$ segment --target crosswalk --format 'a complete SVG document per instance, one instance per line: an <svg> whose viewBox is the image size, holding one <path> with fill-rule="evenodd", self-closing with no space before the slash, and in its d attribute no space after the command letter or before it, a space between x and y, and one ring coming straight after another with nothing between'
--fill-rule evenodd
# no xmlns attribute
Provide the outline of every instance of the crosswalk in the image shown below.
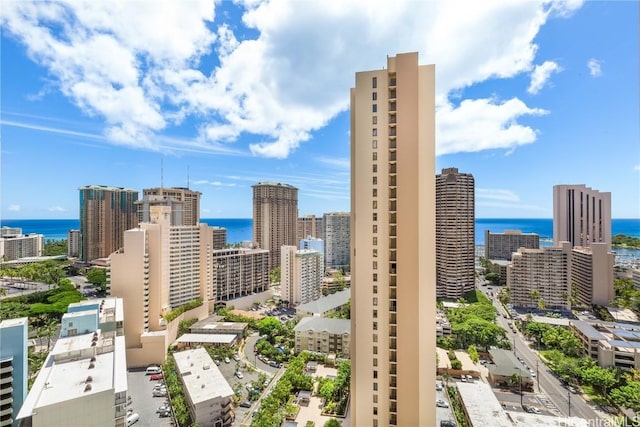
<svg viewBox="0 0 640 427"><path fill-rule="evenodd" d="M550 400L546 394L539 394L537 397L540 402L544 407L553 412L559 413L560 412L556 405Z"/></svg>

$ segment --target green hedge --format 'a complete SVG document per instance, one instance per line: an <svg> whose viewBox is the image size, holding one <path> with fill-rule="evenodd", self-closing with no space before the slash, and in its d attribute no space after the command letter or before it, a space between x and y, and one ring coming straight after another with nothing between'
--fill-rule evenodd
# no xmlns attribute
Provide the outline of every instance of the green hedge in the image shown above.
<svg viewBox="0 0 640 427"><path fill-rule="evenodd" d="M163 317L167 322L171 322L183 313L198 307L202 305L203 303L202 299L199 298L195 300L185 304L167 313Z"/></svg>

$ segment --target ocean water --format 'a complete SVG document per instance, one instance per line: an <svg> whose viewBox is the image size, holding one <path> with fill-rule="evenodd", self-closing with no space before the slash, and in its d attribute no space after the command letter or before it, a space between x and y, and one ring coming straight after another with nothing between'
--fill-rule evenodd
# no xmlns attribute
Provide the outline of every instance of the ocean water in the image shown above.
<svg viewBox="0 0 640 427"><path fill-rule="evenodd" d="M476 220L476 231L475 236L476 244L480 245L484 244L484 233L486 229L494 233L500 233L506 230L519 230L525 233L538 233L542 241L552 239L553 233L553 219L515 219L497 218L491 219L481 218ZM67 230L79 228L79 219L46 219L40 220L31 219L27 220L0 220L0 226L21 227L24 233L44 234L45 238L54 240L67 239ZM210 225L223 227L227 229L227 241L231 243L252 240L252 228L253 222L251 218L226 218L222 219L204 218L200 220ZM623 234L635 237L640 237L640 219L612 219L612 234Z"/></svg>

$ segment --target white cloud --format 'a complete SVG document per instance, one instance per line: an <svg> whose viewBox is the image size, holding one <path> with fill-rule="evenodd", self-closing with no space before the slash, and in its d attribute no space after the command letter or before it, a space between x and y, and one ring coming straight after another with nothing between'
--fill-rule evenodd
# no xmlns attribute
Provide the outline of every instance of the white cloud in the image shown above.
<svg viewBox="0 0 640 427"><path fill-rule="evenodd" d="M594 58L592 58L587 62L587 66L592 77L600 77L602 74L602 61L598 60Z"/></svg>
<svg viewBox="0 0 640 427"><path fill-rule="evenodd" d="M556 63L552 61L545 61L543 64L535 66L535 67L531 74L531 81L529 86L527 90L530 94L536 94L544 87L552 73L562 72L562 68Z"/></svg>
<svg viewBox="0 0 640 427"><path fill-rule="evenodd" d="M13 204L8 207L8 211L15 212L19 212L21 210L21 206L19 205Z"/></svg>
<svg viewBox="0 0 640 427"><path fill-rule="evenodd" d="M64 212L68 211L64 208L59 206L52 206L54 207L49 207L48 210L50 212Z"/></svg>
<svg viewBox="0 0 640 427"><path fill-rule="evenodd" d="M503 189L494 189L476 188L475 195L477 199L485 199L505 201L512 202L516 202L520 200L518 195L511 190Z"/></svg>
<svg viewBox="0 0 640 427"><path fill-rule="evenodd" d="M449 103L440 106L436 123L437 127L437 154L441 155L459 152L473 152L496 148L508 149L518 146L534 142L536 138L536 133L534 129L517 123L517 119L526 115L543 115L547 113L545 110L527 107L521 100L514 98L502 103L489 99L463 100L457 108Z"/></svg>
<svg viewBox="0 0 640 427"><path fill-rule="evenodd" d="M333 167L333 168L346 171L350 170L350 158L325 157L321 156L315 158L315 160L327 166Z"/></svg>
<svg viewBox="0 0 640 427"><path fill-rule="evenodd" d="M468 86L494 78L507 79L532 70L537 48L534 40L541 26L552 16L568 16L581 6L582 1L467 2L462 15L459 2L397 2L393 4L361 0L348 2L240 1L234 5L242 10L242 23L230 22L215 14L216 1L189 1L189 7L172 1L102 2L81 0L64 2L3 2L2 26L25 45L32 59L47 68L60 90L86 114L105 120L105 136L110 142L153 150L167 149L157 135L192 118L201 123L192 141L179 141L178 148L183 150L224 152L222 147L246 136L251 154L283 159L336 116L347 109L355 71L384 67L386 54L419 50L422 62L437 64L438 119L446 123L439 128L440 153L498 148L510 149L536 140L536 130L516 122L521 116L543 113L515 98L504 103L491 99L470 99L454 107L448 97ZM461 117L473 124L476 133L464 135L454 126ZM242 24L251 30L243 33Z"/></svg>
<svg viewBox="0 0 640 427"><path fill-rule="evenodd" d="M638 164L634 166L634 171L640 171L640 164Z"/></svg>

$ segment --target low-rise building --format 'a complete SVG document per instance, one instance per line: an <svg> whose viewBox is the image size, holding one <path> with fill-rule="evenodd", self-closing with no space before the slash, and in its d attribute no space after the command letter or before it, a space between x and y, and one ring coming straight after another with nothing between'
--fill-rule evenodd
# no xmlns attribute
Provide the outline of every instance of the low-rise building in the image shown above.
<svg viewBox="0 0 640 427"><path fill-rule="evenodd" d="M436 310L436 337L450 336L452 332L451 328L451 324L448 320L444 311L440 310Z"/></svg>
<svg viewBox="0 0 640 427"><path fill-rule="evenodd" d="M345 289L310 302L296 306L296 315L300 317L316 316L325 317L330 313L334 312L345 306L350 301L351 293L350 289Z"/></svg>
<svg viewBox="0 0 640 427"><path fill-rule="evenodd" d="M500 349L490 349L489 352L493 364L488 365L489 377L490 382L496 386L508 386L517 387L521 386L523 390L533 390L533 377L529 371L518 361L516 357L511 351ZM515 378L516 384L513 383Z"/></svg>
<svg viewBox="0 0 640 427"><path fill-rule="evenodd" d="M191 416L192 422L202 427L222 427L231 425L235 416L232 409L232 399L234 393L231 387L205 349L200 348L196 349L173 353L176 364L177 373L182 383L185 394L185 402Z"/></svg>
<svg viewBox="0 0 640 427"><path fill-rule="evenodd" d="M127 373L125 343L122 328L122 299L109 298L104 300L94 300L70 305L70 310L62 318L61 334L54 347L47 357L17 417L22 425L28 425L33 427L50 426L82 426L95 425L120 427L126 425L127 403Z"/></svg>
<svg viewBox="0 0 640 427"><path fill-rule="evenodd" d="M295 337L295 349L297 353L305 350L327 354L337 354L346 358L350 358L350 341L351 321L347 319L337 319L317 317L305 317L298 323L294 329Z"/></svg>
<svg viewBox="0 0 640 427"><path fill-rule="evenodd" d="M569 329L582 341L584 353L595 359L600 367L614 367L625 370L640 369L640 326L624 323L602 322L589 322L572 319L569 323Z"/></svg>

